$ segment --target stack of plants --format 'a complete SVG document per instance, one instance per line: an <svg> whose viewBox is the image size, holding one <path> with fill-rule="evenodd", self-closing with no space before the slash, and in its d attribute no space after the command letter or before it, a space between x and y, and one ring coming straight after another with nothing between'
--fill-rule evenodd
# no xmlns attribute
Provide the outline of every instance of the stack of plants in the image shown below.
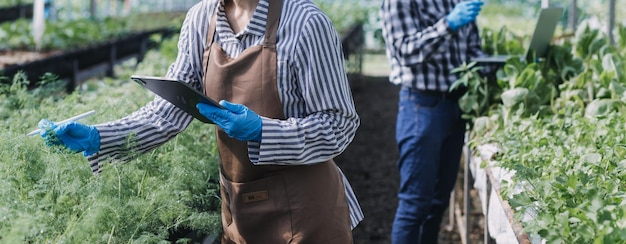
<svg viewBox="0 0 626 244"><path fill-rule="evenodd" d="M199 242L202 237L218 233L221 229L220 221L217 152L215 148L213 127L194 121L188 129L166 144L129 162L106 164L101 174L93 175L88 163L81 153L68 153L54 147L46 147L39 136L27 137L26 133L37 128L38 120L45 118L56 121L90 110L96 110L96 114L80 121L87 124L94 124L108 121L127 115L152 99L154 95L128 79L130 74L163 75L176 56L176 40L166 40L159 52L151 50L142 64L127 63L117 67L120 79L95 79L85 83L72 94L65 94L64 89L51 74L36 79L27 77L22 73L0 84L0 116L1 120L0 167L0 243L178 243ZM26 90L27 84L32 81L42 82L35 90Z"/></svg>
<svg viewBox="0 0 626 244"><path fill-rule="evenodd" d="M510 182L503 182L501 195L514 208L516 220L520 222L527 233L538 235L549 243L626 243L626 155L626 33L626 29L620 26L618 43L612 45L600 31L582 25L572 40L567 40L551 47L549 56L545 60L529 63L512 58L500 68L495 79L487 79L480 75L483 68L470 64L456 69L463 76L456 85L465 84L470 90L460 101L465 117L471 121L470 144L473 148L487 144L497 145L499 152L493 159L498 166L516 173ZM519 49L519 45L506 38L506 31L496 32L485 31L483 37L490 45L487 50L499 50L503 53Z"/></svg>

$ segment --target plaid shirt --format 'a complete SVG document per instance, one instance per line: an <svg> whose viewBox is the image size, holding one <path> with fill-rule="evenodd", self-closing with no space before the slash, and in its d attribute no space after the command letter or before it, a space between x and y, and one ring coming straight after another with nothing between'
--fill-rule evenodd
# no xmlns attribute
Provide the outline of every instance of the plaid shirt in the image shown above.
<svg viewBox="0 0 626 244"><path fill-rule="evenodd" d="M455 32L450 30L445 18L453 9L458 0L383 0L380 12L380 16L383 23L382 30L383 36L386 43L386 50L391 66L390 80L392 83L421 90L448 91L449 86L459 77L451 71L465 63L469 63L472 58L484 55L481 50L481 44L478 27L473 22L461 28Z"/></svg>

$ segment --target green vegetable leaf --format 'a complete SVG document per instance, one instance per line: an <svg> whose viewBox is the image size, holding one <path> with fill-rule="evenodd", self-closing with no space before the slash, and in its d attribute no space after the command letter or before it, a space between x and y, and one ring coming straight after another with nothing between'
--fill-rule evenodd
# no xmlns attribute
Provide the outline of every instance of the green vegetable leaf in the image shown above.
<svg viewBox="0 0 626 244"><path fill-rule="evenodd" d="M601 116L607 115L609 113L613 111L616 111L618 104L619 106L622 102L618 100L608 99L596 99L586 106L585 113L585 117L590 118L595 118Z"/></svg>
<svg viewBox="0 0 626 244"><path fill-rule="evenodd" d="M502 99L503 105L508 108L511 108L516 105L523 102L526 98L529 92L530 91L526 88L513 88L515 89L508 90L502 93L501 97Z"/></svg>

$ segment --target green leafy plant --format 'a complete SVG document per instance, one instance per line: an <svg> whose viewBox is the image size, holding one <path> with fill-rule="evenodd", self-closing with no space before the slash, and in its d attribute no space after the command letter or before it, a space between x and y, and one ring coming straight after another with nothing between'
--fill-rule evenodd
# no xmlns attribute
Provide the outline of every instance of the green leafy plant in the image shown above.
<svg viewBox="0 0 626 244"><path fill-rule="evenodd" d="M511 184L503 191L503 195L510 196L509 201L516 212L516 220L521 221L526 232L537 233L549 243L591 243L599 240L603 243L619 243L625 240L623 234L626 229L620 224L625 210L622 203L624 190L621 184L614 184L624 180L624 158L626 151L620 143L624 128L624 116L613 112L599 120L590 120L582 118L583 114L579 112L568 118L557 116L543 118L533 117L519 120L505 127L493 137L504 150L497 160L500 166L515 172L515 184ZM514 193L511 188L513 185L522 186L523 190ZM527 213L532 213L533 219L524 218ZM517 133L522 130L527 133Z"/></svg>
<svg viewBox="0 0 626 244"><path fill-rule="evenodd" d="M32 4L33 2L33 0L0 0L0 8L7 7L12 7L21 4Z"/></svg>
<svg viewBox="0 0 626 244"><path fill-rule="evenodd" d="M521 223L527 233L537 234L548 243L622 243L626 241L626 228L623 221L626 208L623 203L626 190L623 183L626 175L624 136L626 115L624 107L626 86L624 75L625 65L623 51L609 44L601 32L583 26L578 32L574 42L552 46L547 59L531 64L516 60L509 60L499 72L497 83L502 90L500 103L492 104L487 116L478 117L472 132L489 131L474 138L474 144L496 144L501 152L494 158L496 165L515 173L511 180L503 183L501 194L515 210L515 220Z"/></svg>
<svg viewBox="0 0 626 244"><path fill-rule="evenodd" d="M27 132L33 129L41 118L57 121L86 110L97 109L97 114L80 122L91 124L112 120L125 116L152 99L154 95L127 79L96 79L86 82L99 88L92 90L81 87L71 94L59 94L54 89L58 83L51 74L40 77L41 84L46 84L51 88L31 90L27 88L28 78L21 74L14 78L12 84L2 84L2 101L12 100L17 101L0 105L7 116L2 122L0 149L3 153L0 159L0 242L7 243L180 243L200 242L193 237L220 233L221 229L219 186L217 155L213 127L195 121L182 133L173 140L146 154L136 155L135 159L123 163L115 162L105 163L101 174L93 175L85 158L80 154L61 152L45 146L40 138L26 136ZM151 58L137 66L133 65L116 67L127 71L120 73L133 73L154 74L158 68L163 72L168 69L163 63L172 62L174 57L161 55L151 50L147 55ZM132 134L127 141L127 147L133 148L134 139ZM38 96L45 92L55 96Z"/></svg>
<svg viewBox="0 0 626 244"><path fill-rule="evenodd" d="M183 14L177 13L150 13L146 14L137 14L126 17L120 17L114 18L110 17L98 19L60 20L46 23L45 31L42 37L41 46L39 51L62 50L71 50L118 39L129 35L135 32L166 28L177 29L182 25L182 18ZM0 26L0 50L36 50L35 42L32 36L32 21L25 19L19 19L15 21L2 23ZM144 21L142 20L150 17L151 21Z"/></svg>
<svg viewBox="0 0 626 244"><path fill-rule="evenodd" d="M462 117L470 122L471 126L476 118L489 115L488 113L498 97L501 90L497 84L480 73L482 67L476 65L475 61L468 64L464 64L460 67L454 69L452 72L458 74L459 78L449 88L450 92L454 92L460 89L467 90L459 100L459 104L460 108L463 113Z"/></svg>
<svg viewBox="0 0 626 244"><path fill-rule="evenodd" d="M497 32L489 28L483 28L481 32L481 38L483 50L486 54L494 55L517 54L519 55L524 54L525 49L522 45L523 41L523 38L514 34L505 27L501 27Z"/></svg>

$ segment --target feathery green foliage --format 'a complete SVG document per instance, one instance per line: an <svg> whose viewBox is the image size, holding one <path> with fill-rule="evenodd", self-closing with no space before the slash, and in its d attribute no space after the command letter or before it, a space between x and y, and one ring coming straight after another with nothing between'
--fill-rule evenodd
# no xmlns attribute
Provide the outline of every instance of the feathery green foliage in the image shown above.
<svg viewBox="0 0 626 244"><path fill-rule="evenodd" d="M50 77L40 77L48 84L34 90L26 90L29 78L19 73L11 82L3 82L0 86L0 115L2 119L0 134L0 218L0 243L168 243L172 241L186 242L181 234L192 230L200 235L216 234L221 231L217 157L213 127L196 121L191 124L188 129L169 142L128 162L107 164L99 175L93 175L86 160L80 153L59 152L44 145L39 136L27 137L26 133L35 128L41 118L57 121L95 108L96 114L80 121L87 124L101 123L127 115L152 99L154 95L127 79L95 79L84 84L72 94L64 95L61 89L65 88ZM139 73L158 75L156 69L163 73L174 57L150 51L147 59L135 69L134 65L117 68L123 70L120 74Z"/></svg>

